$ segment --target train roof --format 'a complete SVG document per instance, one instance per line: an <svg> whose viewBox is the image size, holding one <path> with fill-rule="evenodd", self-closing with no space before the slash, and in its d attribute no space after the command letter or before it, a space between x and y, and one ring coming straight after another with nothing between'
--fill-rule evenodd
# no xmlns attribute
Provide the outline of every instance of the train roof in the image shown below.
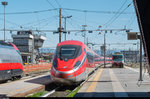
<svg viewBox="0 0 150 99"><path fill-rule="evenodd" d="M0 47L3 48L12 48L16 50L20 50L16 47L16 45L10 42L7 42L0 40Z"/></svg>
<svg viewBox="0 0 150 99"><path fill-rule="evenodd" d="M81 41L73 40L66 40L68 41L64 41L57 44L57 46L66 45L73 45L86 46L84 47L88 50L87 51L95 55L101 57L99 55L94 52L94 51L89 48L83 43Z"/></svg>
<svg viewBox="0 0 150 99"><path fill-rule="evenodd" d="M73 40L66 40L68 41L64 41L57 44L57 46L66 45L78 45L83 46L84 45L81 41Z"/></svg>
<svg viewBox="0 0 150 99"><path fill-rule="evenodd" d="M124 55L122 54L113 54L113 56L118 55Z"/></svg>
<svg viewBox="0 0 150 99"><path fill-rule="evenodd" d="M4 41L0 40L0 45L12 46L10 44Z"/></svg>

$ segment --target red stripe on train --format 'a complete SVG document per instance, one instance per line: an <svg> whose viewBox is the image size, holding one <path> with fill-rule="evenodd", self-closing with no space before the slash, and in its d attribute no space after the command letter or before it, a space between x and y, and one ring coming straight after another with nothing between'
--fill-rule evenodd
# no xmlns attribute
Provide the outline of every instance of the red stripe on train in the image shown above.
<svg viewBox="0 0 150 99"><path fill-rule="evenodd" d="M0 63L0 70L6 70L17 69L21 69L23 72L23 65L20 63Z"/></svg>

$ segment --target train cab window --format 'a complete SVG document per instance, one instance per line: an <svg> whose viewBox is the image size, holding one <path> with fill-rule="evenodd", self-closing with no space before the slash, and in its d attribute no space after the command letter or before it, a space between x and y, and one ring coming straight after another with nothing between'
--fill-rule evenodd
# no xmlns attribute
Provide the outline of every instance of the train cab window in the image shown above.
<svg viewBox="0 0 150 99"><path fill-rule="evenodd" d="M69 59L73 59L81 55L82 53L82 47L77 45L61 45L63 46L58 46L56 50L56 56L61 59L63 59L67 61Z"/></svg>
<svg viewBox="0 0 150 99"><path fill-rule="evenodd" d="M67 47L62 47L60 52L61 56L68 57L74 56L76 48L70 47L71 48Z"/></svg>
<svg viewBox="0 0 150 99"><path fill-rule="evenodd" d="M118 56L120 55L116 56L113 56L113 59L122 59L122 56Z"/></svg>

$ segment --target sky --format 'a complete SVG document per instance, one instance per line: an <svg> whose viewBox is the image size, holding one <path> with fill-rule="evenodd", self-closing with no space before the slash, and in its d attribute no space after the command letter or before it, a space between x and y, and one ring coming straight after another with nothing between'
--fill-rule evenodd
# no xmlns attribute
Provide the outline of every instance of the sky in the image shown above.
<svg viewBox="0 0 150 99"><path fill-rule="evenodd" d="M15 30L15 29L19 30L23 29L28 30L56 30L59 26L59 8L62 8L62 16L66 17L67 16L72 16L71 18L67 18L66 22L66 26L67 30L81 30L83 29L82 25L87 25L86 29L89 30L97 30L100 25L102 27L99 29L133 29L129 32L139 32L139 30L136 16L134 6L132 2L132 0L4 0L0 0L2 3L2 1L6 1L9 3L8 4L5 8L6 14L5 18L6 22L5 24L6 29ZM124 31L114 31L111 33L107 30L106 37L106 44L108 44L107 49L129 49L137 50L138 45L132 44L140 41L138 40L127 40L127 33ZM92 49L100 49L100 45L104 44L104 32L99 33L98 31L93 31L93 33L90 33L86 32L86 40L90 43L101 44L99 45L95 45ZM55 48L57 44L58 42L59 44L59 36L58 34L54 34L51 32L43 32L41 33L46 34L46 39L44 43L43 47ZM4 39L3 33L4 25L4 6L0 5L0 40ZM84 37L82 36L83 32L72 32L69 34L67 34L67 40L78 40L84 42ZM6 37L7 41L12 40L10 32L6 32ZM62 27L64 27L64 19L62 19ZM64 41L64 34L62 34L62 41ZM17 32L12 32L13 35Z"/></svg>

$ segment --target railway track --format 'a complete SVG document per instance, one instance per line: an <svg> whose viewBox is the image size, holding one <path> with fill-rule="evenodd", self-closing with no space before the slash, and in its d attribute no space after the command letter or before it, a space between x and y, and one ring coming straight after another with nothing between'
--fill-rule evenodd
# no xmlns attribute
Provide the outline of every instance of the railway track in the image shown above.
<svg viewBox="0 0 150 99"><path fill-rule="evenodd" d="M45 86L45 91L48 91L47 95L43 95L42 97L65 97L69 94L75 90L77 89L75 88L79 88L78 87L83 85L88 79L83 82L75 86L76 85L72 86L64 86L60 85L62 86L58 85L57 85L53 83L52 82L46 85ZM8 81L7 83L3 83L7 85L8 84L9 86L9 84L24 80L28 79L26 80L30 79L29 80L33 78L34 79L36 79L42 76L41 74L41 76L37 75L32 75L34 76L29 75L31 76L27 76L22 78L18 80L12 81ZM95 71L99 68L94 68L96 69L92 72L94 73L94 71ZM92 76L92 73L91 74ZM90 76L89 77L90 79Z"/></svg>
<svg viewBox="0 0 150 99"><path fill-rule="evenodd" d="M22 78L17 78L11 79L6 82L0 82L0 84L7 84L12 82L16 82L16 81L29 79L35 77L48 73L50 72L48 71L44 72L34 73L25 75L24 74Z"/></svg>
<svg viewBox="0 0 150 99"><path fill-rule="evenodd" d="M69 85L71 86L65 85L58 86L57 84L55 88L51 90L47 93L41 96L42 97L65 97L69 94L75 91L76 90L78 89L76 88L83 86L81 85L85 85L83 84L88 81L88 80L94 73L94 72L98 70L101 66L96 67L98 68L94 68L96 69L92 71L86 80L77 85L71 85L73 86ZM51 86L55 86L53 85L51 84Z"/></svg>

